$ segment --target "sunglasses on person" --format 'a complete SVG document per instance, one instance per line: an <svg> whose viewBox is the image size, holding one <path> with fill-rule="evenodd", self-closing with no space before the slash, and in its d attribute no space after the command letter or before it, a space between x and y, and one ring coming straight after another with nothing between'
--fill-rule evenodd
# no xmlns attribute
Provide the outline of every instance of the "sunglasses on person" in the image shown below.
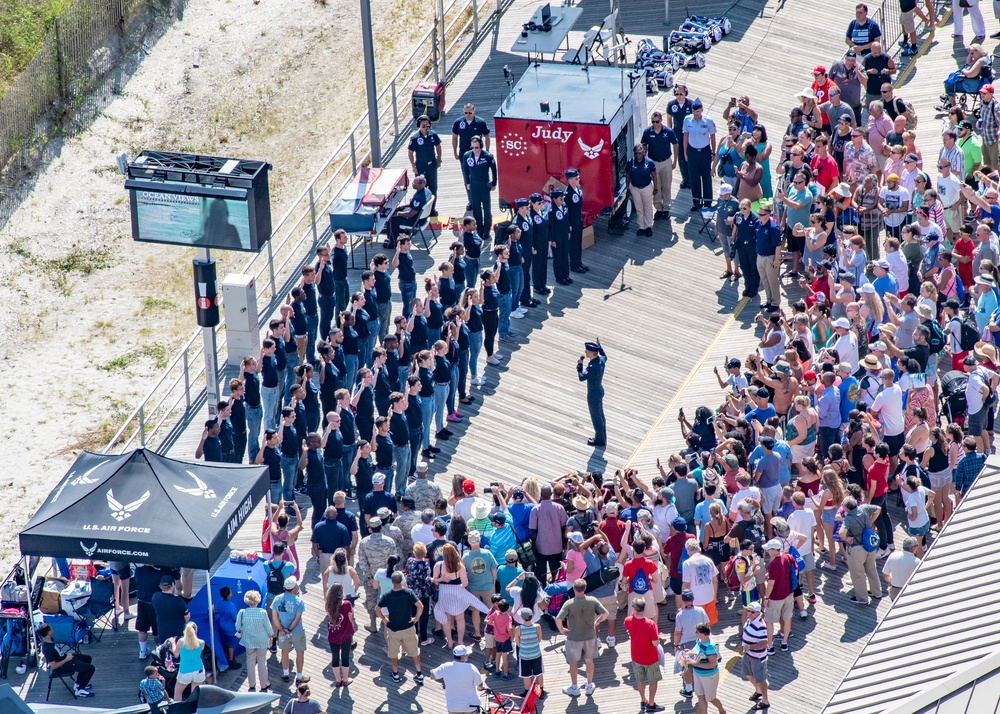
<svg viewBox="0 0 1000 714"><path fill-rule="evenodd" d="M655 119L651 120L652 125L653 124L661 124L662 122L662 120L658 119Z"/></svg>

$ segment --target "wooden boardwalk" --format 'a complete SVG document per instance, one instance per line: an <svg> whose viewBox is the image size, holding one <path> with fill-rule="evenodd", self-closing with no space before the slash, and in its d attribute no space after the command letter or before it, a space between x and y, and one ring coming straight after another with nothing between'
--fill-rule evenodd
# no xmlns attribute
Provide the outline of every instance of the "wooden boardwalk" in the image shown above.
<svg viewBox="0 0 1000 714"><path fill-rule="evenodd" d="M719 247L698 230L702 222L683 211L690 203L686 190L675 197L675 215L670 225L656 224L653 238L607 235L603 221L595 225L596 245L583 256L591 271L567 287L555 288L546 303L511 324L514 340L499 348L508 356L500 367L486 368L487 385L473 390L475 400L431 467L434 477L446 488L454 474L466 474L482 487L491 481L516 482L527 475L554 476L570 470L613 470L630 461L648 477L658 457L665 457L681 446L675 408L718 404L720 394L710 369L727 355L745 355L758 342L752 320L758 304L755 300L731 318L739 300L737 286L715 279L723 265ZM733 33L708 54L708 66L686 76L693 97L700 96L724 133L721 113L731 95L748 92L773 135L780 135L795 93L811 81L811 67L836 61L842 50L842 29L853 16L854 1L836 0L822 4L751 0L730 8ZM852 609L843 585L844 568L824 579L814 614L793 626L792 653L780 653L773 659L773 712L818 712L875 624L875 610ZM439 684L414 685L411 673L401 686L391 683L387 661L376 638L361 637L354 661L360 673L351 690L331 689L317 566L312 560L305 569L306 627L311 640L305 671L313 677L313 694L331 712L417 712L445 710L443 692ZM538 3L517 2L508 10L491 42L479 45L447 91L449 112L437 128L445 134L465 100L474 102L489 120L502 95L502 66L523 72L525 59L505 52ZM559 692L569 682L562 656L563 639L546 629L546 688L551 694L541 710L579 712L633 712L638 702L628 670L628 642L621 636L617 649L602 649L597 668L597 694L571 701ZM98 665L93 706L119 706L131 702L141 673L133 632L125 628L86 648ZM605 382L609 445L599 450L585 445L590 432L583 387L576 380L574 364L585 341L599 335L610 356ZM622 0L624 27L633 40L664 35L662 4ZM446 160L440 178L442 216L462 216L465 200L456 162ZM739 681L739 667L723 681L722 700L731 712L747 711L748 686ZM446 231L427 252L417 251L417 270L428 275L446 255L453 233ZM714 638L729 661L739 615L731 605L720 609L721 630ZM199 434L199 417L194 417L169 449L171 457L192 458ZM11 671L11 681L31 702L45 699L46 676L19 677ZM606 13L607 3L587 0L571 46ZM666 676L658 701L678 713L694 709L676 696L677 679ZM261 521L255 517L236 537L236 545L254 545ZM438 646L424 650L424 672L451 656ZM236 668L222 675L222 686L246 689L245 673ZM696 5L702 15L723 12L731 3L713 0ZM830 31L801 42L794 27L831 27ZM779 61L794 41L796 68L784 72ZM683 20L684 4L672 3L671 26ZM648 109L662 108L670 97L666 93L648 99ZM273 663L270 673L279 693L289 692ZM520 682L509 682L498 690L520 692ZM53 689L53 701L66 701L66 691ZM672 631L662 607L661 630ZM301 551L307 551L308 531L300 535ZM395 157L391 166L405 166L405 157Z"/></svg>

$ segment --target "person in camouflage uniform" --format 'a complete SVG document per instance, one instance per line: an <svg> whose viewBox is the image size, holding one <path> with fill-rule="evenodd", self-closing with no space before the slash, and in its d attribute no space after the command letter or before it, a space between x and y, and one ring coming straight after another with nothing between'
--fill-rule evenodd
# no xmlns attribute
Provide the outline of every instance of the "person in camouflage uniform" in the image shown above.
<svg viewBox="0 0 1000 714"><path fill-rule="evenodd" d="M368 612L370 617L370 625L366 628L371 632L376 632L376 623L375 608L379 599L379 587L374 578L376 571L381 567L385 567L388 559L393 554L400 555L395 541L383 532L383 525L381 519L377 516L369 520L368 526L370 534L362 539L358 547L358 568L365 587L365 608Z"/></svg>
<svg viewBox="0 0 1000 714"><path fill-rule="evenodd" d="M412 528L421 522L421 513L415 509L415 502L410 496L404 496L401 500L401 512L395 523L401 531L403 537L401 549L404 562L412 555L413 545L412 532Z"/></svg>
<svg viewBox="0 0 1000 714"><path fill-rule="evenodd" d="M396 545L398 554L402 554L403 550L403 534L400 528L394 524L395 516L387 507L379 508L376 514L382 522L382 532L393 540Z"/></svg>
<svg viewBox="0 0 1000 714"><path fill-rule="evenodd" d="M426 462L417 462L415 478L406 488L404 495L413 499L415 510L419 512L425 509L433 509L437 501L443 497L443 493L440 487L432 479L428 478L428 466Z"/></svg>

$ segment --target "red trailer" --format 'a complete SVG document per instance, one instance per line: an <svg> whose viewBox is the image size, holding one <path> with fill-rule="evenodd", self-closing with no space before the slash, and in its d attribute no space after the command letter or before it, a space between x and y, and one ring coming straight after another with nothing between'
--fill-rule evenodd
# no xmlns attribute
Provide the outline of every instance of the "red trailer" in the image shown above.
<svg viewBox="0 0 1000 714"><path fill-rule="evenodd" d="M568 168L579 169L584 192L584 221L587 226L600 214L609 215L625 197L625 166L631 155L631 149L639 140L646 123L646 97L644 81L631 78L628 69L551 63L530 66L495 113L496 154L499 182L499 197L512 205L516 199L537 192L547 193L553 185L564 185L563 171Z"/></svg>

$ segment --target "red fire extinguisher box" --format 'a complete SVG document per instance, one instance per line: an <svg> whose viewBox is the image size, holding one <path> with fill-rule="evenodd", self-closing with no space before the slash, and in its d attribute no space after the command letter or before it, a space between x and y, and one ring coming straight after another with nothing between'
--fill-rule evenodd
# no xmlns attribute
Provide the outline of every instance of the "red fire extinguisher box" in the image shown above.
<svg viewBox="0 0 1000 714"><path fill-rule="evenodd" d="M565 184L563 172L568 168L579 169L584 195L583 206L585 225L589 225L599 214L609 214L625 197L625 165L631 157L631 147L640 140L646 121L646 96L643 81L631 78L627 69L548 63L529 67L495 114L496 156L498 168L499 196L512 205L517 198L544 191L551 178Z"/></svg>

